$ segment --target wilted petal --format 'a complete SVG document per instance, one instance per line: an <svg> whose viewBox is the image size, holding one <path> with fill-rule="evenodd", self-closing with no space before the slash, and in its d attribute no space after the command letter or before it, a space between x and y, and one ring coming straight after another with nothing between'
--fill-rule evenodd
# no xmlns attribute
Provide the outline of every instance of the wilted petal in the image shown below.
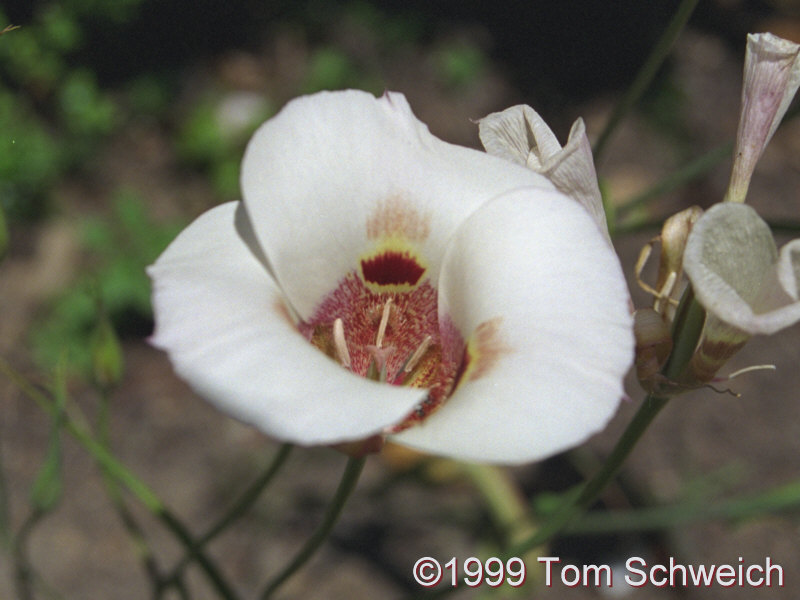
<svg viewBox="0 0 800 600"><path fill-rule="evenodd" d="M500 112L492 113L479 120L479 136L484 147L488 153L536 170L542 168L542 158L554 155L562 149L555 135L536 112L528 105L517 105Z"/></svg>
<svg viewBox="0 0 800 600"><path fill-rule="evenodd" d="M450 319L466 338L465 361L457 388L443 406L420 424L397 435L396 441L423 450L467 460L515 463L546 457L580 442L603 427L614 412L623 394L622 379L633 361L632 321L627 287L616 257L584 210L557 194L521 189L492 201L477 211L457 230L444 258L440 283L440 312L443 320Z"/></svg>
<svg viewBox="0 0 800 600"><path fill-rule="evenodd" d="M725 201L744 202L751 177L756 164L781 121L800 84L800 46L769 33L748 34L744 73L741 113L737 135L732 174Z"/></svg>
<svg viewBox="0 0 800 600"><path fill-rule="evenodd" d="M590 146L582 119L578 119L572 126L566 146L562 148L552 131L537 112L527 105L517 105L500 112L491 114L479 121L479 133L481 141L488 153L522 164L550 179L559 191L576 200L587 209L610 244L608 228Z"/></svg>
<svg viewBox="0 0 800 600"><path fill-rule="evenodd" d="M176 370L199 393L221 409L280 439L303 444L329 444L367 437L402 419L426 395L424 390L383 385L354 376L317 349L300 335L289 317L282 294L260 260L247 247L257 248L256 240L240 238L251 230L236 203L228 203L204 213L178 236L148 272L153 280L153 301L157 324L152 343L168 352Z"/></svg>
<svg viewBox="0 0 800 600"><path fill-rule="evenodd" d="M768 226L751 207L746 205L722 203L711 208L697 221L689 237L684 258L684 268L691 282L697 298L706 310L720 320L748 335L774 333L800 320L800 303L798 299L798 274L800 270L800 240L796 240L783 248L779 258L775 243Z"/></svg>
<svg viewBox="0 0 800 600"><path fill-rule="evenodd" d="M795 301L800 300L800 240L795 240L785 245L781 250L778 266L778 278L781 286L786 293Z"/></svg>
<svg viewBox="0 0 800 600"><path fill-rule="evenodd" d="M529 185L552 190L552 184L540 175L481 152L448 144L432 136L425 125L416 119L402 94L389 93L378 99L366 92L352 91L317 94L293 100L256 132L248 147L242 166L243 200L257 235L277 279L300 318L308 319L320 303L342 280L362 263L388 247L412 257L422 272L421 279L436 283L445 244L459 223L485 201L507 190Z"/></svg>

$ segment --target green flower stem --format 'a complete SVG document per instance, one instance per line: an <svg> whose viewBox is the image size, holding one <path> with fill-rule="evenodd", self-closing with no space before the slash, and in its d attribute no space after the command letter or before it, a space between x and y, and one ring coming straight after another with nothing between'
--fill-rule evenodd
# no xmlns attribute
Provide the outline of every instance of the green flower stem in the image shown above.
<svg viewBox="0 0 800 600"><path fill-rule="evenodd" d="M729 141L698 157L661 180L645 191L629 199L622 204L616 207L616 216L620 220L638 208L663 195L673 191L700 177L718 165L732 154L733 142Z"/></svg>
<svg viewBox="0 0 800 600"><path fill-rule="evenodd" d="M682 502L672 505L622 511L608 511L588 514L567 529L572 534L598 534L628 532L643 532L661 530L697 521L715 519L734 521L798 509L800 505L800 481L795 481L761 493L747 495L721 502L711 503L704 499Z"/></svg>
<svg viewBox="0 0 800 600"><path fill-rule="evenodd" d="M263 492L286 461L293 447L292 444L287 443L282 445L271 462L263 473L251 484L223 517L197 540L199 545L205 545L222 532L234 521L247 511Z"/></svg>
<svg viewBox="0 0 800 600"><path fill-rule="evenodd" d="M508 471L490 465L471 463L461 463L460 467L481 494L487 506L488 511L507 543L512 543L521 536L526 536L535 530L535 525L531 520L525 500L518 488L510 479Z"/></svg>
<svg viewBox="0 0 800 600"><path fill-rule="evenodd" d="M508 555L513 556L522 554L547 542L560 532L581 513L585 511L596 499L600 493L615 476L648 427L668 402L668 398L650 393L645 399L599 471L556 512L542 526L533 536L512 548ZM705 313L695 299L691 286L688 286L678 306L673 324L673 350L662 372L666 380L676 380L688 364L701 333L705 317Z"/></svg>
<svg viewBox="0 0 800 600"><path fill-rule="evenodd" d="M673 346L671 353L662 371L667 380L678 382L689 363L700 339L705 321L705 311L695 298L691 284L687 285L675 313L672 330Z"/></svg>
<svg viewBox="0 0 800 600"><path fill-rule="evenodd" d="M46 515L45 511L34 509L25 520L20 528L14 544L14 555L15 571L14 575L17 594L20 600L34 600L34 594L32 588L32 583L36 576L35 572L29 561L27 553L27 546L30 535L39 521Z"/></svg>
<svg viewBox="0 0 800 600"><path fill-rule="evenodd" d="M537 524L532 517L524 497L511 478L508 470L490 465L471 463L460 463L460 467L483 497L491 518L502 534L505 547L510 546L531 536L537 530ZM533 547L525 558L528 565L527 580L535 584L539 581L541 573L536 568L535 556L538 549Z"/></svg>
<svg viewBox="0 0 800 600"><path fill-rule="evenodd" d="M546 543L565 528L578 514L586 510L595 500L599 494L615 476L626 459L650 424L667 403L669 399L648 395L642 405L620 438L601 468L565 505L546 521L533 536L511 548L506 554L510 556L519 556Z"/></svg>
<svg viewBox="0 0 800 600"><path fill-rule="evenodd" d="M165 581L170 582L176 581L181 575L186 566L194 559L198 550L202 548L218 535L226 530L228 526L244 514L260 496L284 464L292 449L292 444L283 444L263 473L248 487L224 515L201 536L195 541L195 546L186 549L186 554Z"/></svg>
<svg viewBox="0 0 800 600"><path fill-rule="evenodd" d="M160 520L171 533L188 549L197 544L186 527L160 500L152 490L114 457L83 427L79 426L67 413L62 417L62 425L68 432L92 457L102 469L133 494L153 516ZM9 363L0 357L0 371L4 374L27 396L33 400L52 418L58 416L58 409L54 402L28 382L26 378L14 370ZM220 597L226 600L237 599L236 595L214 563L202 551L198 550L196 559L198 564Z"/></svg>
<svg viewBox="0 0 800 600"><path fill-rule="evenodd" d="M2 439L0 439L0 544L5 548L10 548L12 543L12 537L10 529L9 507L7 482L5 472L3 458L3 448Z"/></svg>
<svg viewBox="0 0 800 600"><path fill-rule="evenodd" d="M316 530L290 562L269 582L260 596L261 600L266 600L292 575L305 564L328 537L339 517L346 502L357 483L363 468L366 458L349 458L341 480L334 496L326 511L323 520Z"/></svg>
<svg viewBox="0 0 800 600"><path fill-rule="evenodd" d="M163 588L161 572L158 563L145 534L139 523L126 504L117 480L109 473L105 469L101 469L107 494L124 528L130 537L137 555L141 562L144 570L152 583L154 590ZM111 453L109 428L110 416L110 389L105 386L98 386L99 402L96 429L96 439L109 454Z"/></svg>
<svg viewBox="0 0 800 600"><path fill-rule="evenodd" d="M768 224L774 233L780 233L792 235L797 235L800 231L800 221L768 221Z"/></svg>
<svg viewBox="0 0 800 600"><path fill-rule="evenodd" d="M683 0L666 29L638 73L635 79L611 115L593 148L594 162L598 165L612 133L623 118L641 97L655 76L658 70L668 55L673 45L695 8L699 0Z"/></svg>

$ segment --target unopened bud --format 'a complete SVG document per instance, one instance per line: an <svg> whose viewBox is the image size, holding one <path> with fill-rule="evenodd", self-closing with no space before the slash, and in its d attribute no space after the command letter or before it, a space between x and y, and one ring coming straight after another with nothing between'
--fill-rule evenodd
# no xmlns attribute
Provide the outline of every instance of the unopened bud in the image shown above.
<svg viewBox="0 0 800 600"><path fill-rule="evenodd" d="M660 235L653 239L643 248L636 265L635 272L639 285L646 291L654 296L653 308L669 320L673 317L675 308L682 291L681 281L683 270L683 257L688 238L694 224L700 217L703 211L698 206L692 206L672 216L665 221ZM659 258L658 276L654 287L642 281L641 274L651 254L655 243L660 243L661 248Z"/></svg>
<svg viewBox="0 0 800 600"><path fill-rule="evenodd" d="M101 317L93 333L91 341L91 350L94 383L105 390L117 384L121 379L124 367L124 362L121 347L116 333L107 317Z"/></svg>

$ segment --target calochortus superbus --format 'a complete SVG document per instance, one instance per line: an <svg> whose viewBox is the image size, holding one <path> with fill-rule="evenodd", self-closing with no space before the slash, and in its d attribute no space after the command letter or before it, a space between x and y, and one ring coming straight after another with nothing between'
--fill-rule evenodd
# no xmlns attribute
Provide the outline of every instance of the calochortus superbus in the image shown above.
<svg viewBox="0 0 800 600"><path fill-rule="evenodd" d="M564 190L563 183L509 160L439 141L412 113L403 95L391 92L378 99L361 91L322 93L295 99L256 132L244 156L241 179L243 200L212 208L185 229L150 269L156 322L153 343L168 353L178 373L213 404L278 439L296 443L377 447L385 438L426 452L469 460L510 463L539 459L580 443L607 423L623 395L622 380L634 357L629 295L618 260L594 216Z"/></svg>
<svg viewBox="0 0 800 600"><path fill-rule="evenodd" d="M723 202L715 205L703 214L695 207L672 219L672 229L662 231L662 249L656 307L668 319L669 300L675 300L681 269L685 270L694 295L706 314L699 341L683 372L676 381L667 382L651 379L644 384L668 392L678 392L713 381L719 369L755 334L771 334L800 321L800 240L794 240L778 251L770 229L753 208L744 204L755 166L786 112L800 84L800 46L771 34L749 34L746 49L742 105L729 186ZM640 313L637 319L637 338L641 346L643 336L652 336L651 342L657 342L659 334L650 327L651 315Z"/></svg>

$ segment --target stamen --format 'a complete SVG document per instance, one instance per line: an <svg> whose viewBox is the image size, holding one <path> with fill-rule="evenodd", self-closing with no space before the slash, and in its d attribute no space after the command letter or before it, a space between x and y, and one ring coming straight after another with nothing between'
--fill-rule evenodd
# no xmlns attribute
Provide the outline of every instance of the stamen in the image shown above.
<svg viewBox="0 0 800 600"><path fill-rule="evenodd" d="M338 359L343 366L349 369L351 366L351 360L344 334L343 320L340 318L336 318L333 324L333 338L336 354Z"/></svg>
<svg viewBox="0 0 800 600"><path fill-rule="evenodd" d="M662 312L662 304L664 300L677 303L672 299L670 297L677 281L677 274L675 271L671 271L668 275L660 290L658 290L654 304L654 309L661 314Z"/></svg>
<svg viewBox="0 0 800 600"><path fill-rule="evenodd" d="M427 335L419 346L410 357L403 369L403 372L410 373L419 362L432 343L433 340L431 335Z"/></svg>
<svg viewBox="0 0 800 600"><path fill-rule="evenodd" d="M743 374L759 370L777 370L777 366L770 364L766 364L762 365L755 365L748 367L740 369L728 375L727 378L723 378L723 380L731 380Z"/></svg>
<svg viewBox="0 0 800 600"><path fill-rule="evenodd" d="M388 323L391 308L392 298L389 298L384 305L382 315L377 334L376 339L375 346L379 349L381 348L385 334Z"/></svg>

